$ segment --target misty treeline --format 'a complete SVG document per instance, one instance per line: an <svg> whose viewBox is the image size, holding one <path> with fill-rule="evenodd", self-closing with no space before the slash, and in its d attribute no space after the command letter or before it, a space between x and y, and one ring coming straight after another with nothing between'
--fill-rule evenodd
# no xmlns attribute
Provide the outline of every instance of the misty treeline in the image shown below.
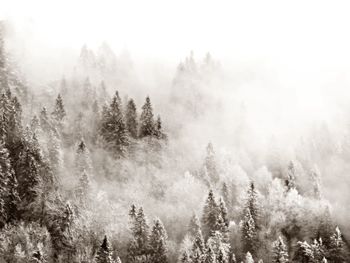
<svg viewBox="0 0 350 263"><path fill-rule="evenodd" d="M84 45L72 75L49 84L49 92L40 94L27 84L8 54L1 35L0 42L0 177L0 262L125 262L162 263L171 262L196 263L273 262L277 263L294 262L349 262L349 246L332 213L332 206L323 196L320 169L311 162L295 159L278 165L267 162L250 175L238 164L216 152L212 142L203 147L202 161L190 163L191 153L181 155L178 150L180 140L174 138L180 133L163 126L161 117L155 113L153 104L158 104L147 95L140 105L128 95L118 93L118 85L125 87L123 76L128 74L131 65L128 59L118 60L106 43L98 56ZM178 68L172 84L174 92L170 94L169 107L177 114L175 123L188 120L184 113L198 117L208 106L197 88L210 80L210 74L217 74L219 65L208 54L200 66L191 54ZM182 111L176 111L175 107L182 107ZM170 125L175 130L177 125Z"/></svg>

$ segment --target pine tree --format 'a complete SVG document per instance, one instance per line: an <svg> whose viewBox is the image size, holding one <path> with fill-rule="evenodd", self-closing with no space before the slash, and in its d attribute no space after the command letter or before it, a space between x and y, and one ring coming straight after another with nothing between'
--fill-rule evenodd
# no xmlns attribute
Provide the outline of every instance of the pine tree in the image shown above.
<svg viewBox="0 0 350 263"><path fill-rule="evenodd" d="M53 118L60 126L62 123L62 122L66 115L62 98L60 94L57 95L59 96L57 96L54 109L52 113Z"/></svg>
<svg viewBox="0 0 350 263"><path fill-rule="evenodd" d="M149 239L150 237L149 228L146 217L144 214L143 209L144 208L140 207L137 213L135 218L134 223L131 228L132 232L133 235L128 247L128 262L134 262L140 259L147 258L149 257Z"/></svg>
<svg viewBox="0 0 350 263"><path fill-rule="evenodd" d="M219 207L215 199L215 198L214 194L212 190L210 190L204 207L202 219L203 234L206 240L207 239L208 239L211 234L215 231L218 230L218 219L220 212Z"/></svg>
<svg viewBox="0 0 350 263"><path fill-rule="evenodd" d="M47 133L49 133L52 129L52 125L48 115L46 107L43 107L40 113L39 120L40 118L40 125L43 131Z"/></svg>
<svg viewBox="0 0 350 263"><path fill-rule="evenodd" d="M86 145L84 140L82 139L79 143L77 147L75 159L75 166L77 174L80 175L84 173L84 172L88 174L92 171L92 166L91 162L90 153Z"/></svg>
<svg viewBox="0 0 350 263"><path fill-rule="evenodd" d="M229 262L229 258L230 246L227 241L224 237L222 233L219 231L215 231L210 237L207 242L207 247L209 247L210 246L213 250L215 254L216 261L219 263L227 263Z"/></svg>
<svg viewBox="0 0 350 263"><path fill-rule="evenodd" d="M255 185L254 182L251 182L247 192L247 200L245 205L245 209L249 209L251 215L254 221L256 229L258 230L260 228L258 222L259 224L259 209L257 193L255 189Z"/></svg>
<svg viewBox="0 0 350 263"><path fill-rule="evenodd" d="M103 110L102 118L100 130L100 134L104 141L105 147L113 153L118 158L127 156L128 147L130 143L127 130L121 109L120 99L118 93L116 93L109 107Z"/></svg>
<svg viewBox="0 0 350 263"><path fill-rule="evenodd" d="M322 239L323 245L327 248L329 248L331 243L331 237L333 233L333 225L330 212L328 205L320 216L319 223L316 230L315 236L314 238L318 240L321 239Z"/></svg>
<svg viewBox="0 0 350 263"><path fill-rule="evenodd" d="M244 217L242 222L241 223L241 235L243 247L243 251L246 252L250 252L254 254L254 256L257 250L257 232L254 219L251 214L250 209L246 209Z"/></svg>
<svg viewBox="0 0 350 263"><path fill-rule="evenodd" d="M18 183L15 175L11 173L11 177L10 177L7 185L8 193L6 199L6 209L7 223L10 223L18 219L19 215L18 216L19 208L21 201L18 192Z"/></svg>
<svg viewBox="0 0 350 263"><path fill-rule="evenodd" d="M153 111L150 99L147 95L145 103L142 107L142 111L140 119L140 123L139 136L141 138L154 136L155 133L154 126Z"/></svg>
<svg viewBox="0 0 350 263"><path fill-rule="evenodd" d="M50 143L48 143L48 156L51 166L52 169L55 174L59 174L61 171L63 163L63 159L61 147L61 142L58 133L51 131L49 134L49 139Z"/></svg>
<svg viewBox="0 0 350 263"><path fill-rule="evenodd" d="M330 262L339 263L345 262L344 261L344 242L342 238L342 235L338 227L336 227L336 231L335 232L331 237L329 251L329 258Z"/></svg>
<svg viewBox="0 0 350 263"><path fill-rule="evenodd" d="M225 203L228 208L232 207L231 206L230 194L226 183L225 181L222 185L222 196Z"/></svg>
<svg viewBox="0 0 350 263"><path fill-rule="evenodd" d="M219 174L217 168L215 154L214 149L212 143L208 143L206 150L206 155L204 163L204 168L208 174L209 178L213 183L217 183L219 179Z"/></svg>
<svg viewBox="0 0 350 263"><path fill-rule="evenodd" d="M272 246L273 246L273 252L272 250L273 256L273 263L285 263L289 262L288 257L288 253L286 245L284 243L282 238L280 237L275 241Z"/></svg>
<svg viewBox="0 0 350 263"><path fill-rule="evenodd" d="M166 232L162 223L159 219L156 219L154 224L150 238L150 259L152 263L164 263L168 262L167 257L167 248L166 244L167 236Z"/></svg>
<svg viewBox="0 0 350 263"><path fill-rule="evenodd" d="M201 232L201 228L200 223L198 218L195 213L191 218L188 228L188 231L191 236L194 237L200 232Z"/></svg>
<svg viewBox="0 0 350 263"><path fill-rule="evenodd" d="M222 221L220 225L219 226L219 230L220 230L222 234L225 239L228 239L229 225L228 213L227 210L224 199L222 198L220 198L219 201L219 208L221 219L220 221Z"/></svg>
<svg viewBox="0 0 350 263"><path fill-rule="evenodd" d="M102 244L99 248L96 255L95 260L96 263L112 263L114 262L112 258L112 252L111 252L109 243L107 239L107 236L105 236L103 240Z"/></svg>
<svg viewBox="0 0 350 263"><path fill-rule="evenodd" d="M294 260L297 260L297 262L304 263L311 263L314 259L314 257L312 249L310 245L305 241L304 242L298 241L297 244L297 249L295 253Z"/></svg>
<svg viewBox="0 0 350 263"><path fill-rule="evenodd" d="M160 116L158 114L155 124L155 129L154 127L155 133L155 138L160 139L158 140L163 140L167 138L166 134L163 132L162 123Z"/></svg>
<svg viewBox="0 0 350 263"><path fill-rule="evenodd" d="M206 258L206 250L204 240L201 233L198 233L196 237L194 239L191 252L191 257L190 255L191 261L193 263L204 263Z"/></svg>
<svg viewBox="0 0 350 263"><path fill-rule="evenodd" d="M295 164L291 161L289 165L288 166L287 175L287 179L285 181L286 186L288 191L289 191L296 188L296 177Z"/></svg>
<svg viewBox="0 0 350 263"><path fill-rule="evenodd" d="M126 126L129 133L132 138L136 139L137 137L137 131L138 127L137 118L136 106L134 100L132 99L130 99L127 104L126 115L125 113L126 122Z"/></svg>
<svg viewBox="0 0 350 263"><path fill-rule="evenodd" d="M12 170L8 152L3 142L0 142L0 227L3 227L7 221L8 215L6 209L7 198L9 193L8 185L9 187L9 181L13 175L13 171Z"/></svg>

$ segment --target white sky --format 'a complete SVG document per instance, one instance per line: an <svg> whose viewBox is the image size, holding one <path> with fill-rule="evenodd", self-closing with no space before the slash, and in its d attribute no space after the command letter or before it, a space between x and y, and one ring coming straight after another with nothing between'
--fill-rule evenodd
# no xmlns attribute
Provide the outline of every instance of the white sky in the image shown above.
<svg viewBox="0 0 350 263"><path fill-rule="evenodd" d="M0 0L0 17L10 19L26 31L31 32L31 36L37 37L46 45L57 47L79 47L85 42L93 46L106 39L116 50L126 47L134 53L159 57L169 56L182 57L192 49L198 54L210 51L220 57L274 59L282 61L286 59L297 63L300 58L306 63L311 60L313 64L348 64L350 57L349 47L350 3L346 1L260 1L227 1L151 0L143 1L129 0L121 1L113 0L109 1L67 0L54 1L46 0Z"/></svg>

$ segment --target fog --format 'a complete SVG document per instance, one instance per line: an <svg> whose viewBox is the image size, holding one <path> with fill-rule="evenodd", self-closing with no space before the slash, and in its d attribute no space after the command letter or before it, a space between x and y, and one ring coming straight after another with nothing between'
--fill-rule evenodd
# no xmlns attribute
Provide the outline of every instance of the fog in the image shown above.
<svg viewBox="0 0 350 263"><path fill-rule="evenodd" d="M113 205L125 212L127 203L132 201L144 206L151 216L160 216L166 227L175 224L170 236L178 238L179 228L188 223L172 222L172 217L186 221L193 212L200 213L207 187L191 177L203 163L207 143L213 143L223 178L230 181L234 177L245 186L247 178L257 181L262 193L265 186L261 174L271 173L271 177L281 178L289 162L296 160L302 167L299 177L300 193L307 193L309 169L316 164L320 172L324 202L330 204L332 215L348 241L350 237L348 222L350 218L350 176L350 106L350 37L347 32L350 19L348 12L350 5L345 1L291 1L155 1L43 1L13 1L0 2L0 19L6 22L5 48L18 67L31 93L39 97L31 112L40 112L40 107L52 105L63 77L74 87L74 81L81 84L87 76L94 87L105 81L110 97L117 89L122 97L134 98L139 109L149 94L155 113L160 114L169 141L160 166L155 165L149 168L127 161L123 162L123 168L136 176L117 193L113 193L120 182L110 183L108 177L113 175L116 164L102 158L107 154L90 148L95 171L109 163L110 169L96 172L106 177L95 176L101 188L100 195L106 194ZM90 69L80 70L79 58L83 44L97 55L105 42L116 55L118 73L113 72L102 76ZM169 191L164 200L149 196L156 187L143 175L151 173L160 185L165 185ZM65 187L69 188L70 168L74 151L67 146L64 158L67 165L64 170ZM75 98L69 96L65 99L68 115L77 116L79 111ZM181 62L191 68L195 64L192 74L180 72ZM185 191L183 204L176 195L179 191ZM27 112L24 117L27 124L33 116ZM164 209L172 210L168 215L158 212ZM128 214L124 213L117 221L123 221Z"/></svg>

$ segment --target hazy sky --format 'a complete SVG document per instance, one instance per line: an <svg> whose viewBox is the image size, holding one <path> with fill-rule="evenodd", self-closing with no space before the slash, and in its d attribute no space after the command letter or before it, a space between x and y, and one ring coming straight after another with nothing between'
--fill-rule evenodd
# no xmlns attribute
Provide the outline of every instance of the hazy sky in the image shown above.
<svg viewBox="0 0 350 263"><path fill-rule="evenodd" d="M174 1L158 0L136 1L99 0L94 1L78 0L62 0L58 1L42 0L1 0L0 17L14 20L18 27L34 38L38 38L44 45L63 47L79 47L85 42L94 46L106 39L116 49L127 48L136 54L158 57L182 57L192 49L198 54L210 51L220 57L231 57L237 59L260 59L275 60L283 63L298 64L298 60L303 59L303 63L321 64L348 65L350 57L349 47L350 3L346 1L235 1L198 1L178 0Z"/></svg>

